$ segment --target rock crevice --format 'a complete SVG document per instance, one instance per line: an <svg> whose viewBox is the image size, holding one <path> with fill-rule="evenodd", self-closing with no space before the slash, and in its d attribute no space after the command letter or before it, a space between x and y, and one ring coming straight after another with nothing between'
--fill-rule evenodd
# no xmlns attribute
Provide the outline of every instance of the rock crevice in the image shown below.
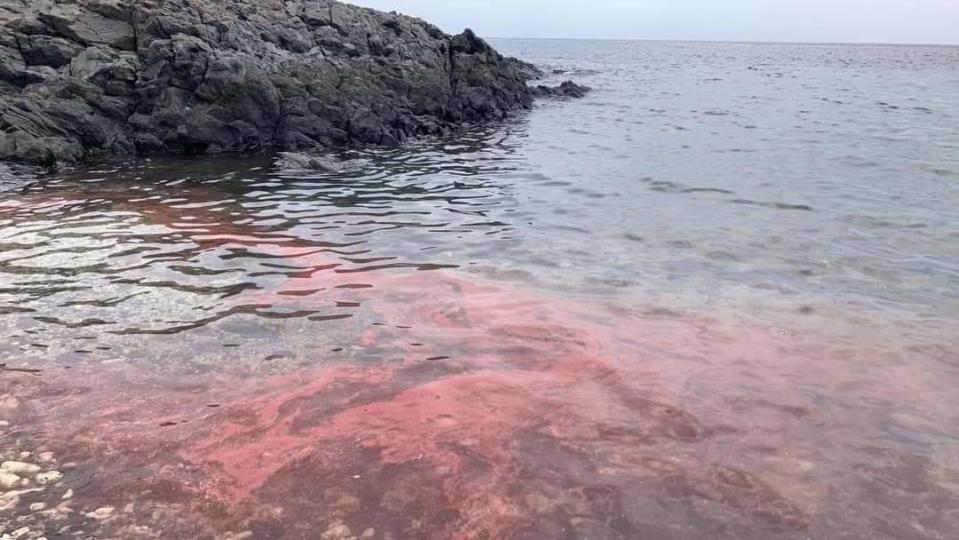
<svg viewBox="0 0 959 540"><path fill-rule="evenodd" d="M470 30L453 37L420 19L362 8L329 0L34 0L0 0L0 160L49 165L72 163L100 156L180 152L191 153L290 150L346 144L396 145L410 137L441 133L463 123L498 119L531 105L535 93L526 83L539 72L532 65L500 55Z"/></svg>

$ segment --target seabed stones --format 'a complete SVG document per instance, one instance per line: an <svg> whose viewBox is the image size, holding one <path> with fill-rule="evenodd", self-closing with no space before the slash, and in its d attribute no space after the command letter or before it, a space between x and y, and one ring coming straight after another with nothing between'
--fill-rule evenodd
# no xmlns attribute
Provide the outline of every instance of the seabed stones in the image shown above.
<svg viewBox="0 0 959 540"><path fill-rule="evenodd" d="M35 453L28 451L8 451L0 455L0 459L7 458L0 465L0 540L38 540L49 537L50 532L57 531L48 527L64 518L73 511L67 506L66 499L72 498L72 489L59 493L64 474L52 467L57 465L54 454L48 450Z"/></svg>

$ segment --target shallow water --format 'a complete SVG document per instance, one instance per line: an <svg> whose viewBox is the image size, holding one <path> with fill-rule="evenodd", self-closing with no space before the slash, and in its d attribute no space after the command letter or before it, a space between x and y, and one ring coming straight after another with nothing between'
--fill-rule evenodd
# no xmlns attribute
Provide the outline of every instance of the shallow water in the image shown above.
<svg viewBox="0 0 959 540"><path fill-rule="evenodd" d="M395 150L337 152L337 174L286 169L272 157L132 161L38 177L6 170L0 180L0 410L2 458L39 465L0 493L0 528L54 536L261 538L953 538L959 528L959 224L954 217L959 198L959 48L532 41L504 40L495 45L595 88L585 100L545 103L509 122Z"/></svg>

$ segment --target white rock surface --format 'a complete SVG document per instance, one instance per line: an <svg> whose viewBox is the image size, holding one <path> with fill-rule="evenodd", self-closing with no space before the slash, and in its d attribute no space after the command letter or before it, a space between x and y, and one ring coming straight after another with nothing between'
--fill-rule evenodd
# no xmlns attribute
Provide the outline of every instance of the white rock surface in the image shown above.
<svg viewBox="0 0 959 540"><path fill-rule="evenodd" d="M17 475L13 473L1 470L0 471L0 489L6 489L4 490L12 489L20 485L21 478Z"/></svg>
<svg viewBox="0 0 959 540"><path fill-rule="evenodd" d="M41 470L40 466L34 464L18 461L5 461L0 465L0 469L12 473L20 475L27 474L33 474Z"/></svg>
<svg viewBox="0 0 959 540"><path fill-rule="evenodd" d="M95 510L86 514L86 516L95 519L100 520L104 520L112 516L114 512L114 507L108 507L102 507Z"/></svg>
<svg viewBox="0 0 959 540"><path fill-rule="evenodd" d="M43 485L52 484L58 482L64 475L58 471L49 471L42 473L36 475L35 479L38 484Z"/></svg>

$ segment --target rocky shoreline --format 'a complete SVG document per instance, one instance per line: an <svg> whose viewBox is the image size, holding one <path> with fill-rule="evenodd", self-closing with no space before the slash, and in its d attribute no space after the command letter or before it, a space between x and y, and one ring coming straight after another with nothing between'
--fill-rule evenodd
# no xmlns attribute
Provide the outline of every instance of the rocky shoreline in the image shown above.
<svg viewBox="0 0 959 540"><path fill-rule="evenodd" d="M0 0L0 161L52 166L109 156L298 150L355 144L394 146L412 137L441 134L460 125L498 119L531 106L534 97L577 96L582 92L527 86L542 73L533 65L503 56L469 30L453 37L421 19L323 0Z"/></svg>

